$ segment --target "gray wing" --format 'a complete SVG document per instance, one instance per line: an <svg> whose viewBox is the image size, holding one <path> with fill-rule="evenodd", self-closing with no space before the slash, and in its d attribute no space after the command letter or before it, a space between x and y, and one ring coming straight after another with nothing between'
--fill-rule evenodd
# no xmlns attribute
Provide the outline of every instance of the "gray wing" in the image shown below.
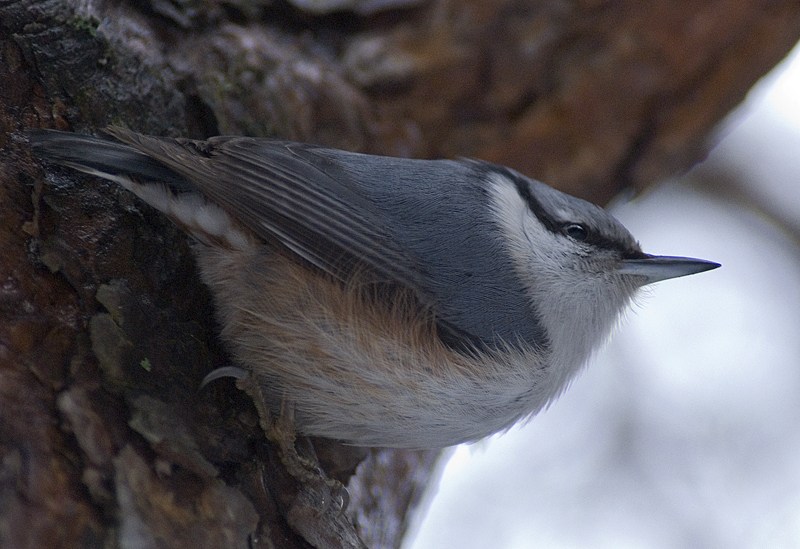
<svg viewBox="0 0 800 549"><path fill-rule="evenodd" d="M382 282L414 289L422 303L433 308L444 340L453 346L482 348L523 342L541 347L548 345L546 333L529 301L506 249L499 242L497 228L486 207L485 165L477 162L412 160L364 155L291 142L237 137L218 137L205 141L176 140L144 136L117 127L107 131L123 143L52 131L32 135L33 144L55 161L75 167L88 166L101 173L122 174L169 183L177 192L198 190L259 236L280 243L315 266L345 281L354 268L363 271L365 266Z"/></svg>
<svg viewBox="0 0 800 549"><path fill-rule="evenodd" d="M373 203L367 199L358 185L334 163L313 153L319 147L284 141L235 137L216 137L204 142L164 139L140 135L118 128L111 128L109 133L184 177L203 194L222 207L241 223L265 240L277 240L304 259L326 272L344 280L354 268L371 267L380 278L420 290L422 270L418 260L395 243L386 225L387 220Z"/></svg>

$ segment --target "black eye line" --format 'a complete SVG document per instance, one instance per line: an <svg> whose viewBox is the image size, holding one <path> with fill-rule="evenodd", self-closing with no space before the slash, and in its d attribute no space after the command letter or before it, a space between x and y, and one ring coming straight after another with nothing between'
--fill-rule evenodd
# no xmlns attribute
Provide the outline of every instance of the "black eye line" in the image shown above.
<svg viewBox="0 0 800 549"><path fill-rule="evenodd" d="M554 233L561 233L562 224L548 214L539 202L534 198L526 181L507 169L503 169L504 175L513 181L518 192L530 209L548 230Z"/></svg>
<svg viewBox="0 0 800 549"><path fill-rule="evenodd" d="M575 222L561 222L550 216L540 203L532 194L526 180L514 172L500 166L494 166L495 169L500 169L506 177L513 181L518 192L533 213L547 229L554 233L563 234L563 229L570 225L580 225L586 232L586 239L579 241L600 248L619 251L626 258L639 257L640 251L631 249L619 242L602 236L595 230L583 223Z"/></svg>

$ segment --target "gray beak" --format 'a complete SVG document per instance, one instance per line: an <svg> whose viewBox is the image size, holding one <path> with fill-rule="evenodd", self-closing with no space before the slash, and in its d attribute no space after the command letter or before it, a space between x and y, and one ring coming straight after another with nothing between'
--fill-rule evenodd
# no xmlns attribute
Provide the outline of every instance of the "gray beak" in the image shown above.
<svg viewBox="0 0 800 549"><path fill-rule="evenodd" d="M640 276L645 278L644 285L660 281L699 273L718 268L721 264L705 260L684 257L656 256L648 255L644 258L623 260L617 272L622 274Z"/></svg>

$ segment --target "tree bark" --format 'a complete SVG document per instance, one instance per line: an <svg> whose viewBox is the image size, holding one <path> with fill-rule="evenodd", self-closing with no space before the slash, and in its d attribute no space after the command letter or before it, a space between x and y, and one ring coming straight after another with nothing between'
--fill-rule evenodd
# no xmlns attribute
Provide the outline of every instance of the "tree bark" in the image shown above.
<svg viewBox="0 0 800 549"><path fill-rule="evenodd" d="M422 157L476 156L504 164L600 204L624 189L637 189L689 166L704 154L711 129L800 38L800 5L794 0L618 1L539 2L532 0L332 0L328 1L154 0L147 2L83 2L76 0L0 1L0 447L0 546L5 547L291 547L398 547L404 533L408 514L429 482L436 452L357 450L322 440L310 441L326 472L348 484L351 500L346 513L337 513L335 501L322 515L309 513L301 498L314 496L298 489L259 430L254 407L231 383L218 382L199 390L203 375L229 361L217 340L209 293L198 281L185 237L165 219L117 187L67 171L41 169L20 130L42 126L89 132L113 122L147 133L201 138L220 133L274 136L375 153Z"/></svg>

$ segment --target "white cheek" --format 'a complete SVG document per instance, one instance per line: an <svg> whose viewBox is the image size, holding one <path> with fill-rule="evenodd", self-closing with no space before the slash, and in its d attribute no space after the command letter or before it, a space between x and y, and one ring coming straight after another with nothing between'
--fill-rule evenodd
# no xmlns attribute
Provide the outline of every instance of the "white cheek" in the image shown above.
<svg viewBox="0 0 800 549"><path fill-rule="evenodd" d="M491 206L503 240L503 246L511 256L517 274L525 284L528 298L546 328L554 353L552 360L559 365L558 382L565 382L585 360L591 352L607 335L632 292L604 269L602 260L590 248L549 230L536 218L511 182L500 175L490 177Z"/></svg>
<svg viewBox="0 0 800 549"><path fill-rule="evenodd" d="M531 269L537 271L551 263L546 256L552 255L552 251L562 247L558 237L541 225L534 217L529 208L512 183L500 174L493 174L489 176L490 188L490 206L500 230L498 238L502 240L502 247L507 249L521 276L528 277Z"/></svg>

